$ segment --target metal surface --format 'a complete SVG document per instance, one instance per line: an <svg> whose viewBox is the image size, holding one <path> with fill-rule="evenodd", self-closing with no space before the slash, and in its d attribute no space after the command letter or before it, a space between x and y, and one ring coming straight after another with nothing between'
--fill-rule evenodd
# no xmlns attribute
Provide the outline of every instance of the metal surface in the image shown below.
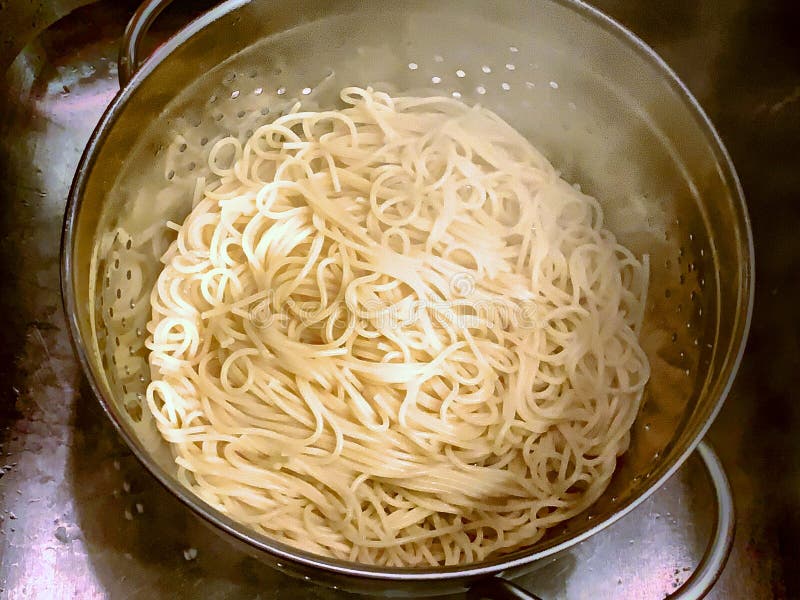
<svg viewBox="0 0 800 600"><path fill-rule="evenodd" d="M66 188L90 129L116 88L114 68L88 68L114 61L115 43L127 17L98 4L59 24L29 47L6 79L2 109L2 192L9 205L2 222L3 391L3 452L9 468L0 483L2 509L0 585L7 597L242 597L325 596L331 593L282 577L218 541L160 488L124 450L90 395L81 393L81 379L70 353L58 304L56 241ZM712 433L731 473L741 511L736 549L713 597L796 597L798 590L790 570L782 573L780 548L789 566L798 555L791 536L796 531L797 469L788 459L798 440L790 434L797 378L796 331L786 325L797 283L782 277L798 266L793 220L755 212L756 235L766 242L762 285L751 352L732 397ZM726 2L715 8L674 7L666 13L683 25L679 34L635 3L608 3L606 7L656 46L680 72L720 124L743 174L751 198L785 217L797 217L791 194L796 170L789 161L799 137L795 57L787 35L767 35L764 23L790 23L790 8L766 10ZM708 529L708 491L693 459L659 492L622 521L523 582L545 597L657 597L670 590L698 558ZM756 90L746 85L754 70L745 68L768 56L777 76ZM773 404L776 411L757 410L760 398ZM764 369L769 372L769 384L760 383Z"/></svg>
<svg viewBox="0 0 800 600"><path fill-rule="evenodd" d="M702 441L698 446L697 450L708 472L714 488L716 505L715 517L712 529L711 540L700 564L688 579L674 592L668 596L672 600L694 600L704 597L713 586L723 570L733 543L735 524L735 512L731 488L722 464L716 454L707 441Z"/></svg>
<svg viewBox="0 0 800 600"><path fill-rule="evenodd" d="M73 10L94 1L95 0L37 0L25 2L3 0L0 4L0 62L0 72L4 72L22 49L40 32Z"/></svg>

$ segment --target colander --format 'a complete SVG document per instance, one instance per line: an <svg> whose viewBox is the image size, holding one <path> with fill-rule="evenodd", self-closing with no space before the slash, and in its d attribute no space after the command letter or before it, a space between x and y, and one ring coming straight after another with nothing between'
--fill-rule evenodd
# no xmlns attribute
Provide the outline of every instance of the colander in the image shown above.
<svg viewBox="0 0 800 600"><path fill-rule="evenodd" d="M700 597L713 583L728 556L734 523L730 489L719 462L703 437L729 389L740 360L749 324L753 286L753 249L746 207L732 164L716 132L693 97L655 53L625 29L591 7L574 0L440 0L312 1L228 0L195 20L154 52L139 68L137 57L142 36L168 1L152 0L142 5L127 29L119 65L121 89L94 132L76 174L65 215L62 245L62 281L64 304L75 346L89 381L112 421L140 461L176 496L220 531L272 566L322 584L364 593L402 595L432 595L469 590L476 597L531 597L506 580L531 569L619 519L648 497L698 448L717 491L717 521L712 542L698 570L672 597ZM623 456L607 492L590 508L531 547L478 563L446 568L380 568L319 557L270 540L214 510L177 482L172 458L142 410L141 398L150 378L144 341L150 312L149 291L160 269L156 257L168 241L164 225L168 218L180 222L190 210L195 179L203 174L212 142L227 134L243 137L300 101L312 108L333 108L340 87L370 85L397 92L448 95L493 109L544 151L566 178L602 200L609 228L634 252L650 254L651 279L642 340L653 370L632 435L630 450Z"/></svg>

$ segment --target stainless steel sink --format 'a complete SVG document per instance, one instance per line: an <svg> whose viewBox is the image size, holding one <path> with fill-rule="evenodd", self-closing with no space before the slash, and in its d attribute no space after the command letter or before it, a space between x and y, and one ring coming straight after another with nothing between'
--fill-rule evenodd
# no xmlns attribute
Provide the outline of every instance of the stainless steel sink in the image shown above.
<svg viewBox="0 0 800 600"><path fill-rule="evenodd" d="M230 598L345 597L271 571L221 540L156 483L126 450L85 385L72 353L60 305L58 271L59 239L64 203L76 164L94 125L117 90L116 54L119 37L136 3L128 1L30 3L8 0L0 3L0 72L13 61L0 83L0 395L0 598ZM788 40L775 46L774 31L796 8L787 0L767 8L749 0L721 0L712 6L680 0L657 10L637 0L606 0L595 3L649 41L677 70L716 122L742 175L753 218L760 279L751 344L736 386L711 433L734 485L739 518L736 544L728 565L711 598L798 597L798 498L800 437L792 429L800 423L798 327L792 300L798 290L800 204L794 195L800 185L800 169L791 164L800 154L800 50ZM713 504L708 482L694 457L664 488L625 519L521 583L545 598L662 598L689 575L705 547ZM190 10L172 9L159 24L154 37L165 36L198 9L195 2ZM757 69L773 71L768 78Z"/></svg>

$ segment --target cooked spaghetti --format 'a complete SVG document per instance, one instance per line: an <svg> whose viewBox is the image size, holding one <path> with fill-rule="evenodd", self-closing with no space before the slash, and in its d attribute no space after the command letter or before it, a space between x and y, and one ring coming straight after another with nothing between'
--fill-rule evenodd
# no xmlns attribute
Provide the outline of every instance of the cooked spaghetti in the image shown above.
<svg viewBox="0 0 800 600"><path fill-rule="evenodd" d="M175 457L181 482L214 507L272 538L321 555L386 566L450 565L471 562L537 542L549 528L585 510L604 491L627 444L650 368L638 341L648 278L647 257L640 261L605 228L599 203L564 181L544 157L495 113L448 98L394 97L371 89L345 88L340 95L347 109L318 112L295 110L256 130L244 144L232 136L218 141L209 154L209 177L198 179L193 209L182 224L169 223L178 234L161 261L165 264L151 295L152 319L148 326L151 376L145 402Z"/></svg>

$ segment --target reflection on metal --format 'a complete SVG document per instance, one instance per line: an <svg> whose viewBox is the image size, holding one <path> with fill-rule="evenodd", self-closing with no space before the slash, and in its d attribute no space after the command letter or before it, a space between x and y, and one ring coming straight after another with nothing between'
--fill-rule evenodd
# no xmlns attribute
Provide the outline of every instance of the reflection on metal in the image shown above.
<svg viewBox="0 0 800 600"><path fill-rule="evenodd" d="M36 0L32 2L24 0L4 0L0 5L0 62L0 73L4 72L20 51L42 31L72 11L80 7L96 1L97 0Z"/></svg>

